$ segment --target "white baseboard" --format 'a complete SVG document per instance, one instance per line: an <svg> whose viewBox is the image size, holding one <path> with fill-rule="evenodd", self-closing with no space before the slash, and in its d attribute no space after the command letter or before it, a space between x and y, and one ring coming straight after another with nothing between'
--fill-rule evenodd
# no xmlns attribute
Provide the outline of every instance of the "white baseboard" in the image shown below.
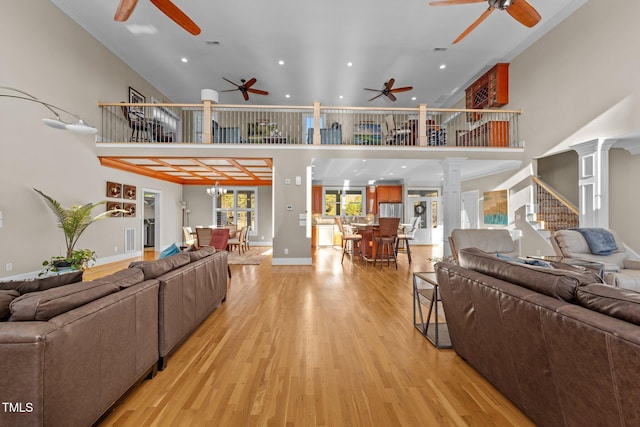
<svg viewBox="0 0 640 427"><path fill-rule="evenodd" d="M312 259L310 258L272 258L272 265L312 265Z"/></svg>

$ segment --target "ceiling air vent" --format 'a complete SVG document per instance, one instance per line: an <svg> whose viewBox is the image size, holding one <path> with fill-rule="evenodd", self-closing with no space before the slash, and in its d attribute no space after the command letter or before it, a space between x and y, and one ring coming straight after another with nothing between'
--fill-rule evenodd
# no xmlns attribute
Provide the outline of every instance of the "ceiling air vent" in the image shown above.
<svg viewBox="0 0 640 427"><path fill-rule="evenodd" d="M443 52L447 50L447 48L445 47L438 47L434 48L434 51L437 52Z"/></svg>

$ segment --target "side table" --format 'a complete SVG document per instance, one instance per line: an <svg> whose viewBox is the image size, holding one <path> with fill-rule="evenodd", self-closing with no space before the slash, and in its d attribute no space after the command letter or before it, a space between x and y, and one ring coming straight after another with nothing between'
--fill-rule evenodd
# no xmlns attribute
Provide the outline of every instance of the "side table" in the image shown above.
<svg viewBox="0 0 640 427"><path fill-rule="evenodd" d="M446 320L442 321L438 315L444 315L444 309L440 314L438 306L441 300L435 273L431 272L415 272L413 275L413 321L415 327L438 349L452 348ZM423 315L422 308L422 304L428 305L429 309L426 318ZM432 314L435 321L432 322ZM419 315L419 323L416 316Z"/></svg>

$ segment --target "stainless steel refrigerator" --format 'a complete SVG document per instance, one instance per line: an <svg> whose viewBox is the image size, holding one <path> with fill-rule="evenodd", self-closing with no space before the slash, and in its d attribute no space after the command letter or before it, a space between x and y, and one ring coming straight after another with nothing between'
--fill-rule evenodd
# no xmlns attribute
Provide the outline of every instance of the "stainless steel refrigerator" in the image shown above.
<svg viewBox="0 0 640 427"><path fill-rule="evenodd" d="M402 203L394 203L382 202L379 203L378 216L379 218L387 217L402 218Z"/></svg>

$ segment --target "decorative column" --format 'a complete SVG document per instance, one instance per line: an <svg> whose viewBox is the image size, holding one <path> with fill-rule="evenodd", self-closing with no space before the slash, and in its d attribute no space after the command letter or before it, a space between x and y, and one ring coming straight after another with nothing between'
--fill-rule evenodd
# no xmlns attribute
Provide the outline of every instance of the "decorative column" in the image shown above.
<svg viewBox="0 0 640 427"><path fill-rule="evenodd" d="M209 89L201 89L201 99L203 103L202 137L202 143L213 143L212 126L212 105L218 103L219 98L218 94L215 90Z"/></svg>
<svg viewBox="0 0 640 427"><path fill-rule="evenodd" d="M581 227L609 227L609 198L608 194L609 180L609 151L615 141L604 139L598 139L570 146L579 155L579 204L580 212L579 223Z"/></svg>
<svg viewBox="0 0 640 427"><path fill-rule="evenodd" d="M443 221L443 252L444 256L451 256L451 251L448 243L448 239L452 230L461 226L461 212L462 208L461 199L461 164L466 159L460 158L445 158L441 163L443 170L442 203Z"/></svg>

